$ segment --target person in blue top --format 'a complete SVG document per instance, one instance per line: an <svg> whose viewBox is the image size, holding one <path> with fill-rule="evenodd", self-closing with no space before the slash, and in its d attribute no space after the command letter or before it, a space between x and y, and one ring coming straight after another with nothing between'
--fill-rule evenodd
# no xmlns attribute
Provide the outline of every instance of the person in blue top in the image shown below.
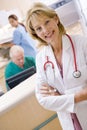
<svg viewBox="0 0 87 130"><path fill-rule="evenodd" d="M18 17L15 15L13 14L8 17L9 22L11 25L11 26L16 28L13 33L13 44L20 45L24 50L24 55L26 56L30 56L35 57L36 55L35 41L30 37L27 31L25 26L24 25L24 24L18 22Z"/></svg>
<svg viewBox="0 0 87 130"><path fill-rule="evenodd" d="M33 66L36 68L35 65L36 67L35 62L35 58L28 56L30 57L25 57L24 55L24 51L22 47L17 45L13 45L11 48L9 53L11 60L7 65L5 69L5 79L10 78L10 77L19 73L22 72L22 71L27 69ZM6 81L6 87L8 91L9 89L7 82Z"/></svg>

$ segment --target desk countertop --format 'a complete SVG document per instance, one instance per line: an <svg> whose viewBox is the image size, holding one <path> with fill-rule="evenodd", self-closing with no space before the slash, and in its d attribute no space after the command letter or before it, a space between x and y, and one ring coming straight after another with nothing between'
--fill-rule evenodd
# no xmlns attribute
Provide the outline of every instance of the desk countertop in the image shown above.
<svg viewBox="0 0 87 130"><path fill-rule="evenodd" d="M2 44L12 41L13 37L13 32L15 28L14 28L7 26L6 27L0 28L0 44Z"/></svg>
<svg viewBox="0 0 87 130"><path fill-rule="evenodd" d="M24 81L18 85L14 88L7 92L2 96L0 98L0 115L6 112L7 111L8 111L14 107L23 100L27 98L29 95L30 97L33 92L34 94L34 89L36 85L36 74L34 74L34 75Z"/></svg>

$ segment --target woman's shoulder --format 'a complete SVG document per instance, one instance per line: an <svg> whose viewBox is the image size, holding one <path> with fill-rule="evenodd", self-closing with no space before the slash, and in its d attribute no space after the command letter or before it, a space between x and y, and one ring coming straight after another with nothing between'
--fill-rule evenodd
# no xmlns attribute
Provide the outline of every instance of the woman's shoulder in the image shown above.
<svg viewBox="0 0 87 130"><path fill-rule="evenodd" d="M49 48L49 46L45 46L41 48L38 52L36 56L37 57L41 57L46 54L45 53Z"/></svg>
<svg viewBox="0 0 87 130"><path fill-rule="evenodd" d="M18 27L17 28L16 27L14 31L13 34L20 33L20 31Z"/></svg>
<svg viewBox="0 0 87 130"><path fill-rule="evenodd" d="M86 35L82 35L78 34L79 35L71 35L72 39L79 41L85 41L86 40L87 42L87 36Z"/></svg>
<svg viewBox="0 0 87 130"><path fill-rule="evenodd" d="M24 27L23 26L19 24L16 28L15 31L20 31L24 29Z"/></svg>
<svg viewBox="0 0 87 130"><path fill-rule="evenodd" d="M86 45L87 47L87 36L86 35L82 35L78 34L79 35L71 35L71 37L75 45L79 46L83 46Z"/></svg>
<svg viewBox="0 0 87 130"><path fill-rule="evenodd" d="M76 36L72 36L72 41L73 39L74 44L78 51L82 51L81 50L85 52L87 52L86 47L87 49L87 36L85 35L74 35Z"/></svg>

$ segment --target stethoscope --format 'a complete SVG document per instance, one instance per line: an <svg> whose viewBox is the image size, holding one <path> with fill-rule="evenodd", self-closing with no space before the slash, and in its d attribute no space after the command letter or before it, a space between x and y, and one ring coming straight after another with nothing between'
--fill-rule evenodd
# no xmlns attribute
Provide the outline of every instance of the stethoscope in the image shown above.
<svg viewBox="0 0 87 130"><path fill-rule="evenodd" d="M74 78L79 78L81 76L81 72L78 70L76 60L76 55L75 50L72 39L71 38L68 34L65 35L69 38L72 48L74 61L74 68L75 70L72 75L73 75ZM46 62L44 64L44 70L46 73L47 66L50 64L53 70L54 73L54 65L52 61L50 61L48 56L46 56Z"/></svg>

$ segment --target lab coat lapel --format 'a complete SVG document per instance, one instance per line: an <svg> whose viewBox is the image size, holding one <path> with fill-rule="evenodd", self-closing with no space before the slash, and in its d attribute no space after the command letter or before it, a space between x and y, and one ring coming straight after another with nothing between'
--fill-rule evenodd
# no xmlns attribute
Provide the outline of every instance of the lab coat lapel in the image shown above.
<svg viewBox="0 0 87 130"><path fill-rule="evenodd" d="M63 36L62 40L63 48L62 60L63 66L63 79L65 79L68 73L70 65L71 58L72 50L70 41L67 36Z"/></svg>
<svg viewBox="0 0 87 130"><path fill-rule="evenodd" d="M52 61L54 65L54 69L55 77L59 77L58 78L62 85L63 87L63 80L60 74L57 64L53 51L51 46L49 45L47 50L46 53L47 57L48 56L50 61Z"/></svg>

